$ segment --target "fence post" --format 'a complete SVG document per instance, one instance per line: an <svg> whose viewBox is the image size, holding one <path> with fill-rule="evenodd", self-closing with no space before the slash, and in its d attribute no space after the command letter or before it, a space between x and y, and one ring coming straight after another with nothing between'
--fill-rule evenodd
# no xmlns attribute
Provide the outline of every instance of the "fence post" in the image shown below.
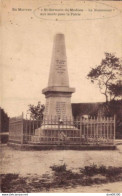
<svg viewBox="0 0 122 196"><path fill-rule="evenodd" d="M114 145L115 143L115 139L116 127L116 115L114 115Z"/></svg>
<svg viewBox="0 0 122 196"><path fill-rule="evenodd" d="M23 126L24 122L24 115L22 111L22 121L21 134L21 146L23 143L23 132L24 124Z"/></svg>
<svg viewBox="0 0 122 196"><path fill-rule="evenodd" d="M96 133L96 126L97 122L96 124L97 117L94 116L94 144L96 140L95 141Z"/></svg>
<svg viewBox="0 0 122 196"><path fill-rule="evenodd" d="M86 119L86 130L87 138L87 142L88 144L89 136L89 119Z"/></svg>
<svg viewBox="0 0 122 196"><path fill-rule="evenodd" d="M8 141L10 140L11 134L11 130L10 132L11 128L11 119L9 117L9 136ZM1 125L1 121L0 123Z"/></svg>
<svg viewBox="0 0 122 196"><path fill-rule="evenodd" d="M51 125L51 145L53 142L53 136L52 132L53 134L52 127L52 114L49 120L49 124Z"/></svg>
<svg viewBox="0 0 122 196"><path fill-rule="evenodd" d="M24 128L24 140L23 138L24 143L27 143L27 113L25 117Z"/></svg>
<svg viewBox="0 0 122 196"><path fill-rule="evenodd" d="M103 139L104 139L103 141L105 140L105 137L106 137L106 133L105 133L106 132L106 118L105 118L105 115L103 119L104 119L104 124L103 124ZM104 142L103 143L104 143Z"/></svg>
<svg viewBox="0 0 122 196"><path fill-rule="evenodd" d="M97 132L97 136L96 139L97 137L96 141L98 145L98 139L99 127L100 123L100 119L97 115L97 129L96 134Z"/></svg>
<svg viewBox="0 0 122 196"><path fill-rule="evenodd" d="M107 118L107 143L108 141L108 136L109 124L109 120L110 120L108 116Z"/></svg>
<svg viewBox="0 0 122 196"><path fill-rule="evenodd" d="M29 144L31 141L31 134L32 130L31 132L32 128L31 129L32 125L31 127L32 124L31 121L32 120L30 116L29 123Z"/></svg>
<svg viewBox="0 0 122 196"><path fill-rule="evenodd" d="M80 121L80 141L81 143L82 133L82 127L81 116L79 117Z"/></svg>

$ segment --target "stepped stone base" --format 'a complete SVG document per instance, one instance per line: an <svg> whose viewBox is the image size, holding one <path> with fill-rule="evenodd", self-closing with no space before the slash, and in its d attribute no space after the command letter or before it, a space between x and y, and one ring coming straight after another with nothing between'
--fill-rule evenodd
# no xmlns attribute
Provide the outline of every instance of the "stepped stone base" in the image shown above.
<svg viewBox="0 0 122 196"><path fill-rule="evenodd" d="M58 134L58 138L61 140L65 140L67 137L66 133L65 132L65 131L69 132L67 131L77 131L78 134L79 132L79 131L75 126L71 125L60 125L60 128L59 125L42 125L41 127L35 130L35 135L33 136L31 136L31 141L36 143L40 142L41 137L45 137L49 138L50 137L55 137L53 138L57 137L55 135L56 132ZM55 133L50 136L51 135L46 135L46 131L51 131L49 132L55 131Z"/></svg>
<svg viewBox="0 0 122 196"><path fill-rule="evenodd" d="M21 145L21 144L10 143L7 145L14 147L15 149L28 150L117 150L117 149L116 145L100 145L102 146L96 145L76 145L78 144L70 145L61 145L63 144L57 145L52 145L54 144L50 145L52 144L48 145L36 144L25 144Z"/></svg>

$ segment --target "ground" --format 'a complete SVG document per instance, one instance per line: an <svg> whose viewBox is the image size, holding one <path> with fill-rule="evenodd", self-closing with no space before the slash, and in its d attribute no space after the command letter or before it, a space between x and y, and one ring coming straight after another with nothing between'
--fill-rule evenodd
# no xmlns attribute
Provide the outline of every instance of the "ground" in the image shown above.
<svg viewBox="0 0 122 196"><path fill-rule="evenodd" d="M2 173L4 178L8 173L10 178L11 175L15 175L14 177L15 179L16 173L21 179L28 180L29 188L31 184L29 184L30 180L36 184L37 180L42 179L38 181L38 186L36 190L35 186L32 190L31 188L20 190L22 189L11 191L22 192L20 191L27 192L25 191L32 192L30 191L37 192L35 191L46 192L122 192L122 182L119 177L118 182L108 181L104 183L104 176L102 176L103 180L99 183L93 184L89 186L85 185L86 186L78 185L74 186L70 185L64 187L60 186L55 188L51 187L47 188L47 186L45 190L39 188L39 182L42 186L42 180L46 176L48 176L44 179L51 180L54 172L49 166L58 165L66 165L68 171L71 171L75 173L79 173L79 168L84 168L85 166L89 166L95 164L99 168L102 164L106 167L112 166L118 168L122 166L122 145L117 146L118 149L113 151L112 150L108 151L107 150L101 151L80 151L66 150L34 151L25 151L15 150L11 148L6 145L2 145L2 160L1 175ZM97 174L97 182L99 177ZM17 185L17 180L16 183Z"/></svg>

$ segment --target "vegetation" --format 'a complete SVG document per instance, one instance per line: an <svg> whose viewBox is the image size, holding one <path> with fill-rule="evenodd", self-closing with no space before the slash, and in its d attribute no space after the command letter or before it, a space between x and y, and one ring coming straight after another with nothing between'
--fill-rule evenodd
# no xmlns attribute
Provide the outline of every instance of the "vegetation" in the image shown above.
<svg viewBox="0 0 122 196"><path fill-rule="evenodd" d="M7 114L8 113L5 113L4 109L0 108L0 134L1 132L0 137L1 143L7 143L8 141L8 133L6 132L9 132L9 118Z"/></svg>
<svg viewBox="0 0 122 196"><path fill-rule="evenodd" d="M121 60L113 54L111 53L107 53L106 51L105 56L105 58L101 61L100 65L98 65L94 68L91 69L87 76L91 81L92 83L96 82L99 87L100 91L104 96L105 94L106 102L116 99L114 98L118 98L122 97L122 81L121 83L120 78L122 75L122 67Z"/></svg>
<svg viewBox="0 0 122 196"><path fill-rule="evenodd" d="M57 172L61 173L59 172L65 172L66 170L66 165L64 164L59 166L55 165L54 165L50 167L52 170L52 171Z"/></svg>
<svg viewBox="0 0 122 196"><path fill-rule="evenodd" d="M67 169L65 164L61 165L55 165L51 166L51 168L53 172L52 176L46 175L46 174L40 177L39 176L31 177L21 177L17 174L3 174L1 175L2 179L1 188L2 186L2 192L40 192L49 191L50 189L63 188L73 187L73 188L78 185L83 186L89 186L93 184L99 184L111 182L120 181L122 180L122 167L107 167L103 165L99 166L95 165L86 166L83 168L79 168L79 172L77 172L77 173Z"/></svg>
<svg viewBox="0 0 122 196"><path fill-rule="evenodd" d="M38 102L36 106L35 106L31 104L30 103L28 111L29 113L31 118L37 120L43 120L43 115L45 107L43 103L42 105L41 102Z"/></svg>
<svg viewBox="0 0 122 196"><path fill-rule="evenodd" d="M5 113L4 109L0 108L0 114L1 120L0 118L1 122L0 127L0 132L8 132L9 130L9 118L7 114L8 113Z"/></svg>

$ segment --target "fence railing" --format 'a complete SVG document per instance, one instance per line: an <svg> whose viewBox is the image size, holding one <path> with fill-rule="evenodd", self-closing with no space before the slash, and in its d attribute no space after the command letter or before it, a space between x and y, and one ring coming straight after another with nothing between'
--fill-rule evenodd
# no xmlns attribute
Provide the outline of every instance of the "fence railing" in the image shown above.
<svg viewBox="0 0 122 196"><path fill-rule="evenodd" d="M11 118L10 117L9 124L9 141L12 142L17 143L21 143L22 145L23 141L23 113L22 115L17 117Z"/></svg>
<svg viewBox="0 0 122 196"><path fill-rule="evenodd" d="M99 118L95 118L85 119L80 117L74 120L65 119L62 121L56 118L47 119L42 121L38 120L28 119L24 119L22 115L21 117L17 118L10 119L9 128L9 141L16 142L27 144L59 144L93 144L102 145L107 144L109 145L114 144L115 136L115 117Z"/></svg>

